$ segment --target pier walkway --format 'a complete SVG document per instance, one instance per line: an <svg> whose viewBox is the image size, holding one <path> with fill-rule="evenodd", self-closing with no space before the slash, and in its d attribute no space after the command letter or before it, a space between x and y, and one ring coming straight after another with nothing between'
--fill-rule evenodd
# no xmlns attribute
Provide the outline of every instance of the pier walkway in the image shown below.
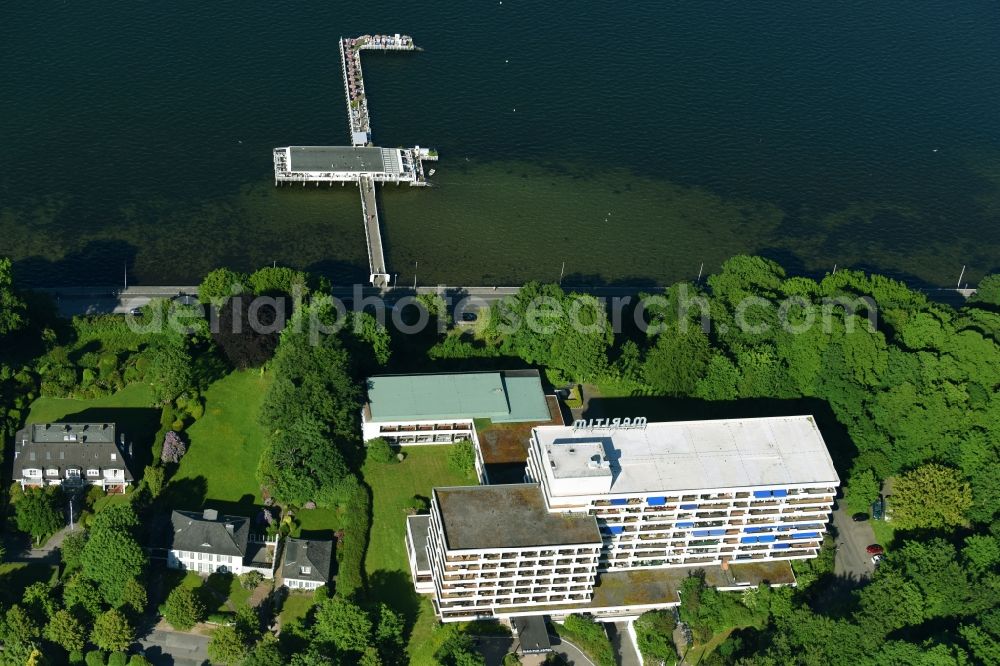
<svg viewBox="0 0 1000 666"><path fill-rule="evenodd" d="M389 276L385 269L386 264L384 256L375 191L375 182L370 176L362 176L359 180L359 187L361 195L362 211L365 222L365 231L370 269L370 281L373 286L383 288L389 286Z"/></svg>
<svg viewBox="0 0 1000 666"><path fill-rule="evenodd" d="M351 146L292 146L273 148L275 186L287 183L315 184L356 183L360 190L372 286L383 288L388 286L388 273L383 249L375 189L375 183L405 183L411 186L429 186L422 162L437 160L437 152L418 146L411 148L382 148L373 146L368 104L361 64L361 51L419 51L410 36L397 34L391 35L365 35L354 38L341 38L339 45L347 108Z"/></svg>

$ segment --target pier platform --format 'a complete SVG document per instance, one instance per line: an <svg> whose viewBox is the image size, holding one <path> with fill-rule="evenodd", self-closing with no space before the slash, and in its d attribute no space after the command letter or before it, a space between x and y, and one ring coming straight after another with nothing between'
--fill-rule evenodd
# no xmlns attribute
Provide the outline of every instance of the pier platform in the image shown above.
<svg viewBox="0 0 1000 666"><path fill-rule="evenodd" d="M274 169L276 185L289 182L316 183L356 182L360 178L365 177L381 183L405 183L415 186L424 186L428 184L421 161L436 160L436 155L427 149L418 146L411 148L383 148L367 146L290 146L274 148Z"/></svg>
<svg viewBox="0 0 1000 666"><path fill-rule="evenodd" d="M389 285L389 274L384 256L375 189L376 183L405 183L411 186L429 186L422 162L437 160L437 152L426 148L381 148L373 145L368 105L361 65L361 51L419 51L410 36L397 33L392 35L364 35L354 38L340 38L339 47L347 106L350 146L287 146L272 149L276 186L288 183L314 184L357 183L360 189L372 286L384 289Z"/></svg>

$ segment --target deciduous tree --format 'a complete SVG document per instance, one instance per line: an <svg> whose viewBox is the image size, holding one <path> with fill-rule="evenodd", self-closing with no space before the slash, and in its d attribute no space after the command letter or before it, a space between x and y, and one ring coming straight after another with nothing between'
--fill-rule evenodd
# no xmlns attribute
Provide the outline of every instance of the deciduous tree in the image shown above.
<svg viewBox="0 0 1000 666"><path fill-rule="evenodd" d="M113 609L104 613L97 618L94 624L90 640L101 649L109 651L125 651L135 638L135 631L123 614L117 610Z"/></svg>
<svg viewBox="0 0 1000 666"><path fill-rule="evenodd" d="M896 481L890 503L893 521L903 528L938 528L959 526L966 522L965 514L972 505L971 489L956 470L930 462L900 476Z"/></svg>
<svg viewBox="0 0 1000 666"><path fill-rule="evenodd" d="M38 542L44 537L52 534L60 529L64 524L62 494L58 486L51 486L47 488L28 488L15 504L16 520L19 529L29 534Z"/></svg>
<svg viewBox="0 0 1000 666"><path fill-rule="evenodd" d="M69 652L82 650L86 643L86 630L83 624L71 613L64 609L56 612L45 628L45 637L63 648Z"/></svg>
<svg viewBox="0 0 1000 666"><path fill-rule="evenodd" d="M164 611L164 618L176 629L183 631L189 630L197 623L203 620L205 615L205 608L196 591L192 588L180 586L171 591L166 600Z"/></svg>

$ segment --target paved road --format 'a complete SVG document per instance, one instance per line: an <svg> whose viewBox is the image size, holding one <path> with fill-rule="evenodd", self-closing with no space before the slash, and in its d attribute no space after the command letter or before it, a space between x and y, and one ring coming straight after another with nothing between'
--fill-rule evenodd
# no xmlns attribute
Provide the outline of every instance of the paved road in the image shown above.
<svg viewBox="0 0 1000 666"><path fill-rule="evenodd" d="M869 521L854 522L842 499L838 504L838 508L833 513L833 523L837 531L836 543L838 547L835 559L834 574L858 581L869 578L875 569L866 550L867 546L875 543L875 536Z"/></svg>
<svg viewBox="0 0 1000 666"><path fill-rule="evenodd" d="M139 641L148 659L156 666L199 666L208 663L207 645L210 639L206 636L188 633L176 632L164 629L154 629L149 635Z"/></svg>
<svg viewBox="0 0 1000 666"><path fill-rule="evenodd" d="M38 290L49 294L55 299L58 310L64 316L107 313L126 314L132 309L146 305L154 298L172 298L182 294L197 294L198 286L134 286L124 290L119 287L66 287L44 288ZM383 290L365 285L358 285L333 288L333 295L339 298L349 298L356 302L369 297L379 301L394 302L402 298L416 294L442 294L449 297L456 303L463 298L468 298L472 301L470 311L518 292L521 287L511 286L441 286L419 287L415 291L409 286L400 286ZM661 291L657 288L623 287L566 287L569 289L602 297L633 296L641 289L650 292Z"/></svg>
<svg viewBox="0 0 1000 666"><path fill-rule="evenodd" d="M642 662L628 633L627 623L623 622L617 622L615 623L606 625L608 634L614 648L619 666L641 666Z"/></svg>

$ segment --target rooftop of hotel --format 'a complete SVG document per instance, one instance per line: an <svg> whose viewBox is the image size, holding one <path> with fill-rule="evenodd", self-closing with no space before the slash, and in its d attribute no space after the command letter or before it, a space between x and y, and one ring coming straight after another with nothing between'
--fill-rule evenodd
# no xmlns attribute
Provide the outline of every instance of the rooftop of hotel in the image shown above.
<svg viewBox="0 0 1000 666"><path fill-rule="evenodd" d="M763 561L745 564L730 564L728 572L719 565L646 569L599 573L591 600L582 606L582 612L593 612L625 606L648 606L660 604L677 604L680 600L679 591L685 579L692 574L703 575L708 586L720 588L754 587L763 582L776 585L795 584L795 579L789 561ZM548 606L532 606L497 609L506 616L524 612L536 612L540 611L565 612L567 605L554 605Z"/></svg>
<svg viewBox="0 0 1000 666"><path fill-rule="evenodd" d="M340 172L382 172L386 170L382 148L372 147L326 146L290 146L289 151L289 171Z"/></svg>
<svg viewBox="0 0 1000 666"><path fill-rule="evenodd" d="M435 488L434 493L438 504L448 550L467 550L529 548L583 544L598 545L603 541L595 518L591 515L552 513L547 511L541 488L536 484L514 484L510 485Z"/></svg>
<svg viewBox="0 0 1000 666"><path fill-rule="evenodd" d="M535 425L565 425L558 399L551 395L546 397L550 418L543 424L537 422L499 423L492 421L476 422L477 434L484 463L488 465L520 465L522 476L527 458L532 429Z"/></svg>
<svg viewBox="0 0 1000 666"><path fill-rule="evenodd" d="M377 422L488 418L495 422L549 421L551 417L537 370L521 371L391 375L374 376L368 379L368 403L365 410L366 419Z"/></svg>
<svg viewBox="0 0 1000 666"><path fill-rule="evenodd" d="M836 485L839 479L822 436L812 416L792 416L745 419L652 423L641 427L627 428L538 426L533 432L543 451L543 467L551 479L562 480L602 477L610 479L610 493L656 492L719 488L736 488L820 483Z"/></svg>

